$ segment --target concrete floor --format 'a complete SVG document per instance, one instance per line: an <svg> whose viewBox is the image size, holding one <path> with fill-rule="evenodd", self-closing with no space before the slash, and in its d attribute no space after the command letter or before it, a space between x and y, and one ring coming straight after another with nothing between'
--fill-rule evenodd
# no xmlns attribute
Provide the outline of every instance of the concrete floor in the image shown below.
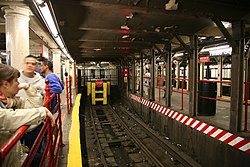
<svg viewBox="0 0 250 167"><path fill-rule="evenodd" d="M197 116L197 119L225 130L229 130L230 114L230 102L226 102L218 101L216 103L216 114L213 116ZM189 96L188 94L184 94L183 107L183 111L182 108L182 94L179 92L174 92L177 91L182 91L180 90L174 89L176 90L172 92L171 101L171 109L187 115L189 114ZM166 98L163 98L164 94L164 90L160 89L160 95L159 93L159 89L155 89L155 102L162 105L165 105L165 102ZM240 132L240 134L244 137L250 138L250 108L248 105L248 131L244 132ZM226 96L220 98L229 100L231 98ZM244 115L243 113L242 130L244 127ZM143 98L149 98L145 94ZM245 106L243 106L243 112L244 114L244 110ZM140 96L138 92L137 91L137 95Z"/></svg>

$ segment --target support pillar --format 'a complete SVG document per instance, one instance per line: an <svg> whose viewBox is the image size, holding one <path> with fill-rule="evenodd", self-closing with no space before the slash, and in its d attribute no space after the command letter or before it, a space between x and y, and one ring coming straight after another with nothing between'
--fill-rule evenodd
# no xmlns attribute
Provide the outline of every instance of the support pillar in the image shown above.
<svg viewBox="0 0 250 167"><path fill-rule="evenodd" d="M151 61L150 70L151 76L150 81L151 79L150 84L150 92L149 96L150 95L149 99L153 101L155 100L155 63L156 65L155 60L155 50L153 49L151 49Z"/></svg>
<svg viewBox="0 0 250 167"><path fill-rule="evenodd" d="M166 98L166 106L169 107L171 106L171 102L172 86L172 69L171 54L172 56L171 49L171 44L169 44L171 43L167 44L165 48L167 48L166 54L165 56L166 72L165 84Z"/></svg>
<svg viewBox="0 0 250 167"><path fill-rule="evenodd" d="M61 77L61 51L56 49L57 50L52 50L53 56L52 61L53 59L52 63L53 61L53 71L60 79Z"/></svg>
<svg viewBox="0 0 250 167"><path fill-rule="evenodd" d="M222 72L223 64L223 60L222 56L219 56L218 61L218 80L221 81L222 81ZM218 97L222 97L222 83L220 82L218 83L217 84L217 95Z"/></svg>
<svg viewBox="0 0 250 167"><path fill-rule="evenodd" d="M180 77L180 66L181 62L177 61L176 66L176 74L177 72L176 78L181 78ZM176 88L179 89L180 87L179 88L180 82L180 80L178 80L180 79L176 80Z"/></svg>
<svg viewBox="0 0 250 167"><path fill-rule="evenodd" d="M193 117L194 115L195 117L198 109L198 48L198 38L195 34L194 36L191 36L190 39L192 55L190 55L189 64L189 71L190 75L189 80L189 116Z"/></svg>
<svg viewBox="0 0 250 167"><path fill-rule="evenodd" d="M232 55L231 86L231 97L230 118L230 123L229 127L231 132L235 133L239 132L242 128L243 107L243 84L244 86L243 80L244 72L243 68L244 54L244 39L245 31L244 33L245 24L241 21L236 21L232 23L232 36L236 44L232 46Z"/></svg>
<svg viewBox="0 0 250 167"><path fill-rule="evenodd" d="M68 73L69 76L70 74L70 60L65 60L65 73ZM64 78L65 76L65 75L64 73ZM66 81L66 78L65 79Z"/></svg>
<svg viewBox="0 0 250 167"><path fill-rule="evenodd" d="M132 91L131 89L132 93L136 93L136 72L135 63L135 59L132 59Z"/></svg>
<svg viewBox="0 0 250 167"><path fill-rule="evenodd" d="M141 53L140 69L140 78L141 76L140 83L140 96L143 97L144 85L144 77L143 62L143 53Z"/></svg>
<svg viewBox="0 0 250 167"><path fill-rule="evenodd" d="M28 8L15 6L6 6L1 9L5 12L4 18L5 16L5 21L6 41L6 51L8 55L8 59L9 59L7 63L17 68L17 69L21 69L23 66L23 61L19 61L24 59L28 54L29 56L29 20L30 20L29 16L31 12Z"/></svg>

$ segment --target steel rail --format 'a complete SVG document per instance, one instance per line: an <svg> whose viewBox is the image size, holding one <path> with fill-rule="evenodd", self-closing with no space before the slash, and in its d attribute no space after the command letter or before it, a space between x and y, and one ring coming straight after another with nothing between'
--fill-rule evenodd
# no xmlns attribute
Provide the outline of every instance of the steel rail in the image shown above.
<svg viewBox="0 0 250 167"><path fill-rule="evenodd" d="M181 151L177 148L167 141L158 137L152 130L147 127L146 127L145 123L144 123L138 119L133 116L133 114L129 113L124 107L120 106L121 109L122 107L123 112L130 116L130 118L136 121L144 130L147 134L147 135L151 136L154 140L154 141L158 141L157 143L163 148L169 152L169 154L170 154L183 165L186 167L201 167L201 165L186 154L185 153Z"/></svg>
<svg viewBox="0 0 250 167"><path fill-rule="evenodd" d="M105 157L103 152L102 149L101 143L98 136L95 122L93 114L93 109L91 105L89 105L90 113L91 120L93 125L93 131L95 138L97 142L98 151L99 151L101 159L102 164L104 167L108 167L108 164Z"/></svg>
<svg viewBox="0 0 250 167"><path fill-rule="evenodd" d="M129 128L126 124L118 115L115 110L110 107L116 117L122 125L126 132L134 141L142 150L142 151L151 161L153 163L157 166L160 167L164 167L164 166L153 154L137 137L136 136Z"/></svg>

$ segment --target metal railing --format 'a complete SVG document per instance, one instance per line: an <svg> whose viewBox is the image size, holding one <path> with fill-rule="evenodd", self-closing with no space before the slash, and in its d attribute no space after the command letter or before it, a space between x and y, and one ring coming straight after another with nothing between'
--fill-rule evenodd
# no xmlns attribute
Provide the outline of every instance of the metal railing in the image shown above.
<svg viewBox="0 0 250 167"><path fill-rule="evenodd" d="M46 120L36 139L25 160L22 165L23 167L30 166L30 165L33 160L38 148L40 145L44 136L46 135L47 139L45 148L42 154L42 157L40 162L40 166L47 166L49 167L56 166L57 161L60 147L64 146L63 142L62 141L62 130L61 109L61 102L60 95L55 93L51 94L50 93L50 89L47 81L46 83L46 88L45 86L46 95L44 103L44 107L46 107L51 111L57 111L58 115L55 121L55 127L51 127L50 122L48 118L46 118ZM0 148L0 167L1 167L4 160L4 159L11 150L21 138L25 133L29 127L30 126L23 126L16 130L16 131L9 140L4 143ZM51 100L55 97L57 97L57 101L56 105L52 108L51 107Z"/></svg>

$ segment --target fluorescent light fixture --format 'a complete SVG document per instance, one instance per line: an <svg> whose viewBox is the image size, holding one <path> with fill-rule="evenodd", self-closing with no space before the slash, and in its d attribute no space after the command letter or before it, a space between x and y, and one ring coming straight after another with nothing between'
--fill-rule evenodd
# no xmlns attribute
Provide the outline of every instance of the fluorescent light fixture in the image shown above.
<svg viewBox="0 0 250 167"><path fill-rule="evenodd" d="M206 52L210 51L223 49L231 47L228 45L222 45L220 46L213 47L202 49L201 52Z"/></svg>
<svg viewBox="0 0 250 167"><path fill-rule="evenodd" d="M162 27L157 27L153 30L156 32L160 32L162 30L160 28Z"/></svg>
<svg viewBox="0 0 250 167"><path fill-rule="evenodd" d="M222 21L222 25L223 24L225 28L231 28L232 26L232 24L230 22Z"/></svg>
<svg viewBox="0 0 250 167"><path fill-rule="evenodd" d="M52 16L47 4L46 2L44 5L45 6L39 7L39 8L42 14L42 17L43 15L45 21L53 36L56 37L58 34L58 32Z"/></svg>
<svg viewBox="0 0 250 167"><path fill-rule="evenodd" d="M92 50L96 51L101 51L103 49L97 48Z"/></svg>
<svg viewBox="0 0 250 167"><path fill-rule="evenodd" d="M178 8L178 2L177 4L176 0L169 0L169 2L165 4L165 10L177 10Z"/></svg>
<svg viewBox="0 0 250 167"><path fill-rule="evenodd" d="M7 53L3 52L0 52L1 55L6 56L7 56Z"/></svg>
<svg viewBox="0 0 250 167"><path fill-rule="evenodd" d="M130 36L128 35L124 35L123 34L122 39L128 38Z"/></svg>
<svg viewBox="0 0 250 167"><path fill-rule="evenodd" d="M201 40L204 40L208 37L202 36L204 37L200 37Z"/></svg>
<svg viewBox="0 0 250 167"><path fill-rule="evenodd" d="M54 38L56 42L60 48L64 48L64 45L61 38L58 36Z"/></svg>
<svg viewBox="0 0 250 167"><path fill-rule="evenodd" d="M121 28L123 30L129 30L130 28L126 25L122 25Z"/></svg>
<svg viewBox="0 0 250 167"><path fill-rule="evenodd" d="M66 48L63 48L61 49L66 56L68 56L68 54Z"/></svg>
<svg viewBox="0 0 250 167"><path fill-rule="evenodd" d="M40 5L44 3L44 0L34 0Z"/></svg>
<svg viewBox="0 0 250 167"><path fill-rule="evenodd" d="M174 57L183 56L185 54L181 53L176 53L174 56Z"/></svg>
<svg viewBox="0 0 250 167"><path fill-rule="evenodd" d="M34 5L35 3L36 8L50 32L52 36L56 42L59 47L62 51L68 58L71 62L75 62L74 61L68 52L62 38L59 34L59 32L57 28L55 20L54 20L48 5L48 2L43 0L35 0Z"/></svg>
<svg viewBox="0 0 250 167"><path fill-rule="evenodd" d="M127 18L125 19L132 19L133 17L133 13L131 13L125 17Z"/></svg>

